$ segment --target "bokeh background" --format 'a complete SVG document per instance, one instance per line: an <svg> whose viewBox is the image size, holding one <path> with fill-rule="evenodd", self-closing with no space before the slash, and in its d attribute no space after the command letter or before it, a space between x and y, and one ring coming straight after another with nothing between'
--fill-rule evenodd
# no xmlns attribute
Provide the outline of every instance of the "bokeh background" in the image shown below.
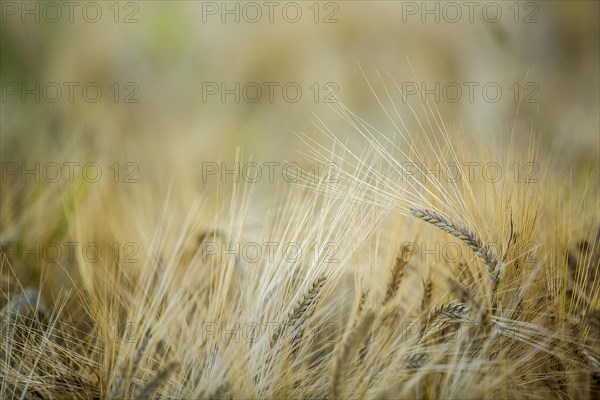
<svg viewBox="0 0 600 400"><path fill-rule="evenodd" d="M332 109L330 92L357 114L391 136L391 128L369 85L386 101L388 89L400 114L410 120L412 115L408 102L418 111L424 105L418 93L410 92L405 103L398 89L422 88L430 105L437 107L446 123L494 144L507 138L515 125L517 136L525 138L532 132L538 134L541 147L560 151L560 168L590 171L599 165L599 2L593 1L451 2L367 1L228 2L174 1L75 2L70 7L62 2L7 1L2 3L1 36L1 156L3 162L99 162L106 172L116 161L124 174L124 163L134 162L139 183L160 198L169 190L184 189L192 194L204 191L201 173L202 162L232 161L239 146L244 157L273 162L293 160L303 164L302 143L293 132L303 132L314 138L323 136L311 122L320 117L343 140L354 141L357 135ZM83 88L90 83L103 89L98 101L86 100ZM75 82L72 102L65 82ZM26 91L40 84L39 97ZM55 86L63 88L56 102ZM223 88L235 91L223 97ZM472 99L466 83L473 85ZM272 98L266 83L273 87Z"/></svg>

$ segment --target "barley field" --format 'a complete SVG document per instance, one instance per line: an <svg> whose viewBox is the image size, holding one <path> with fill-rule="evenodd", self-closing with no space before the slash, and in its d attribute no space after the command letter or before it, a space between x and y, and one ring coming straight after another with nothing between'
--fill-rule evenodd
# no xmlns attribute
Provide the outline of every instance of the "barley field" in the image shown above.
<svg viewBox="0 0 600 400"><path fill-rule="evenodd" d="M597 399L600 395L600 4L595 1L175 1L3 1L0 5L0 164L0 399Z"/></svg>

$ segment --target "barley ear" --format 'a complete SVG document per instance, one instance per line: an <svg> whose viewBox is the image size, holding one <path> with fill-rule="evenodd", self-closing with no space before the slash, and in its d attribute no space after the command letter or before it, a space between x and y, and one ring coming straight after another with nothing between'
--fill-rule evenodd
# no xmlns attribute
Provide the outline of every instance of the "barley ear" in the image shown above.
<svg viewBox="0 0 600 400"><path fill-rule="evenodd" d="M345 372L345 368L356 351L358 346L366 337L375 319L375 313L370 310L369 311L365 311L359 322L353 330L349 331L343 342L335 360L332 376L329 398L331 400L337 399L340 396L341 382Z"/></svg>
<svg viewBox="0 0 600 400"><path fill-rule="evenodd" d="M495 310L497 303L497 292L504 273L504 259L500 262L488 244L483 243L478 234L473 230L467 227L463 224L444 217L439 213L434 211L417 209L411 208L412 215L427 222L452 235L461 240L473 250L484 263L488 271L488 276L492 286L492 305ZM513 236L512 221L511 217L511 241ZM503 257L506 257L507 246Z"/></svg>
<svg viewBox="0 0 600 400"><path fill-rule="evenodd" d="M156 392L161 385L166 381L179 365L180 364L176 362L172 362L165 367L155 376L153 380L146 384L136 397L136 399L143 400L150 399Z"/></svg>
<svg viewBox="0 0 600 400"><path fill-rule="evenodd" d="M449 286L452 293L460 300L465 303L470 304L474 312L478 312L476 321L480 326L480 334L483 338L490 332L492 325L491 317L488 308L485 304L482 304L473 297L466 289L466 288L455 280L451 278L449 281Z"/></svg>
<svg viewBox="0 0 600 400"><path fill-rule="evenodd" d="M139 348L137 349L131 362L127 364L121 372L117 381L115 385L109 395L107 399L114 399L114 400L122 398L122 393L124 389L123 385L128 385L130 381L132 376L136 373L139 368L141 361L149 342L151 338L150 329L148 329L145 334L141 344Z"/></svg>
<svg viewBox="0 0 600 400"><path fill-rule="evenodd" d="M273 334L270 345L273 347L284 331L288 327L292 327L294 334L292 338L292 343L293 349L297 349L297 346L301 338L304 325L304 322L309 318L312 313L314 303L321 292L326 280L326 276L322 275L314 281L311 287L297 304L295 308L288 314L286 322Z"/></svg>
<svg viewBox="0 0 600 400"><path fill-rule="evenodd" d="M394 297L397 292L403 277L406 271L408 266L408 262L405 256L403 251L396 259L393 267L392 268L387 290L383 303L386 304Z"/></svg>

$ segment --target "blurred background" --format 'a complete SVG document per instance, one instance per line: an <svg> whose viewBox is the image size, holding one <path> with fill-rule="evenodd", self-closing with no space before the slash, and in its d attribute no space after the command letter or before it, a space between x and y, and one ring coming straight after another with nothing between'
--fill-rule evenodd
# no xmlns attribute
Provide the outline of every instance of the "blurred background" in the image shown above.
<svg viewBox="0 0 600 400"><path fill-rule="evenodd" d="M490 145L507 139L515 124L517 135L539 134L541 148L560 149L562 167L588 170L599 165L599 3L595 1L440 2L384 1L298 1L294 2L194 1L51 2L3 1L1 12L1 155L3 163L58 162L99 163L104 174L135 177L148 191L164 194L170 186L196 193L203 192L202 163L234 160L237 146L245 156L263 162L302 161L302 143L293 132L303 132L312 137L323 137L311 122L321 118L343 140L355 141L357 134L331 109L337 99L374 126L391 135L391 127L370 87L390 105L386 89L401 116L411 119L410 103L417 111L427 103L438 108L446 124L489 140ZM3 168L3 188L14 174L11 167Z"/></svg>

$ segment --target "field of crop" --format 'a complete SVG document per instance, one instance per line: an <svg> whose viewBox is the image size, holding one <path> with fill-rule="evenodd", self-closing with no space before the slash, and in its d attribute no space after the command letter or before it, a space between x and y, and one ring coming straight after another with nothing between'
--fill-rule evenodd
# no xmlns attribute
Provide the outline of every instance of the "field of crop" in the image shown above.
<svg viewBox="0 0 600 400"><path fill-rule="evenodd" d="M174 1L3 1L0 5L0 248L0 398L37 399L594 399L600 396L600 5L595 1L257 1Z"/></svg>

